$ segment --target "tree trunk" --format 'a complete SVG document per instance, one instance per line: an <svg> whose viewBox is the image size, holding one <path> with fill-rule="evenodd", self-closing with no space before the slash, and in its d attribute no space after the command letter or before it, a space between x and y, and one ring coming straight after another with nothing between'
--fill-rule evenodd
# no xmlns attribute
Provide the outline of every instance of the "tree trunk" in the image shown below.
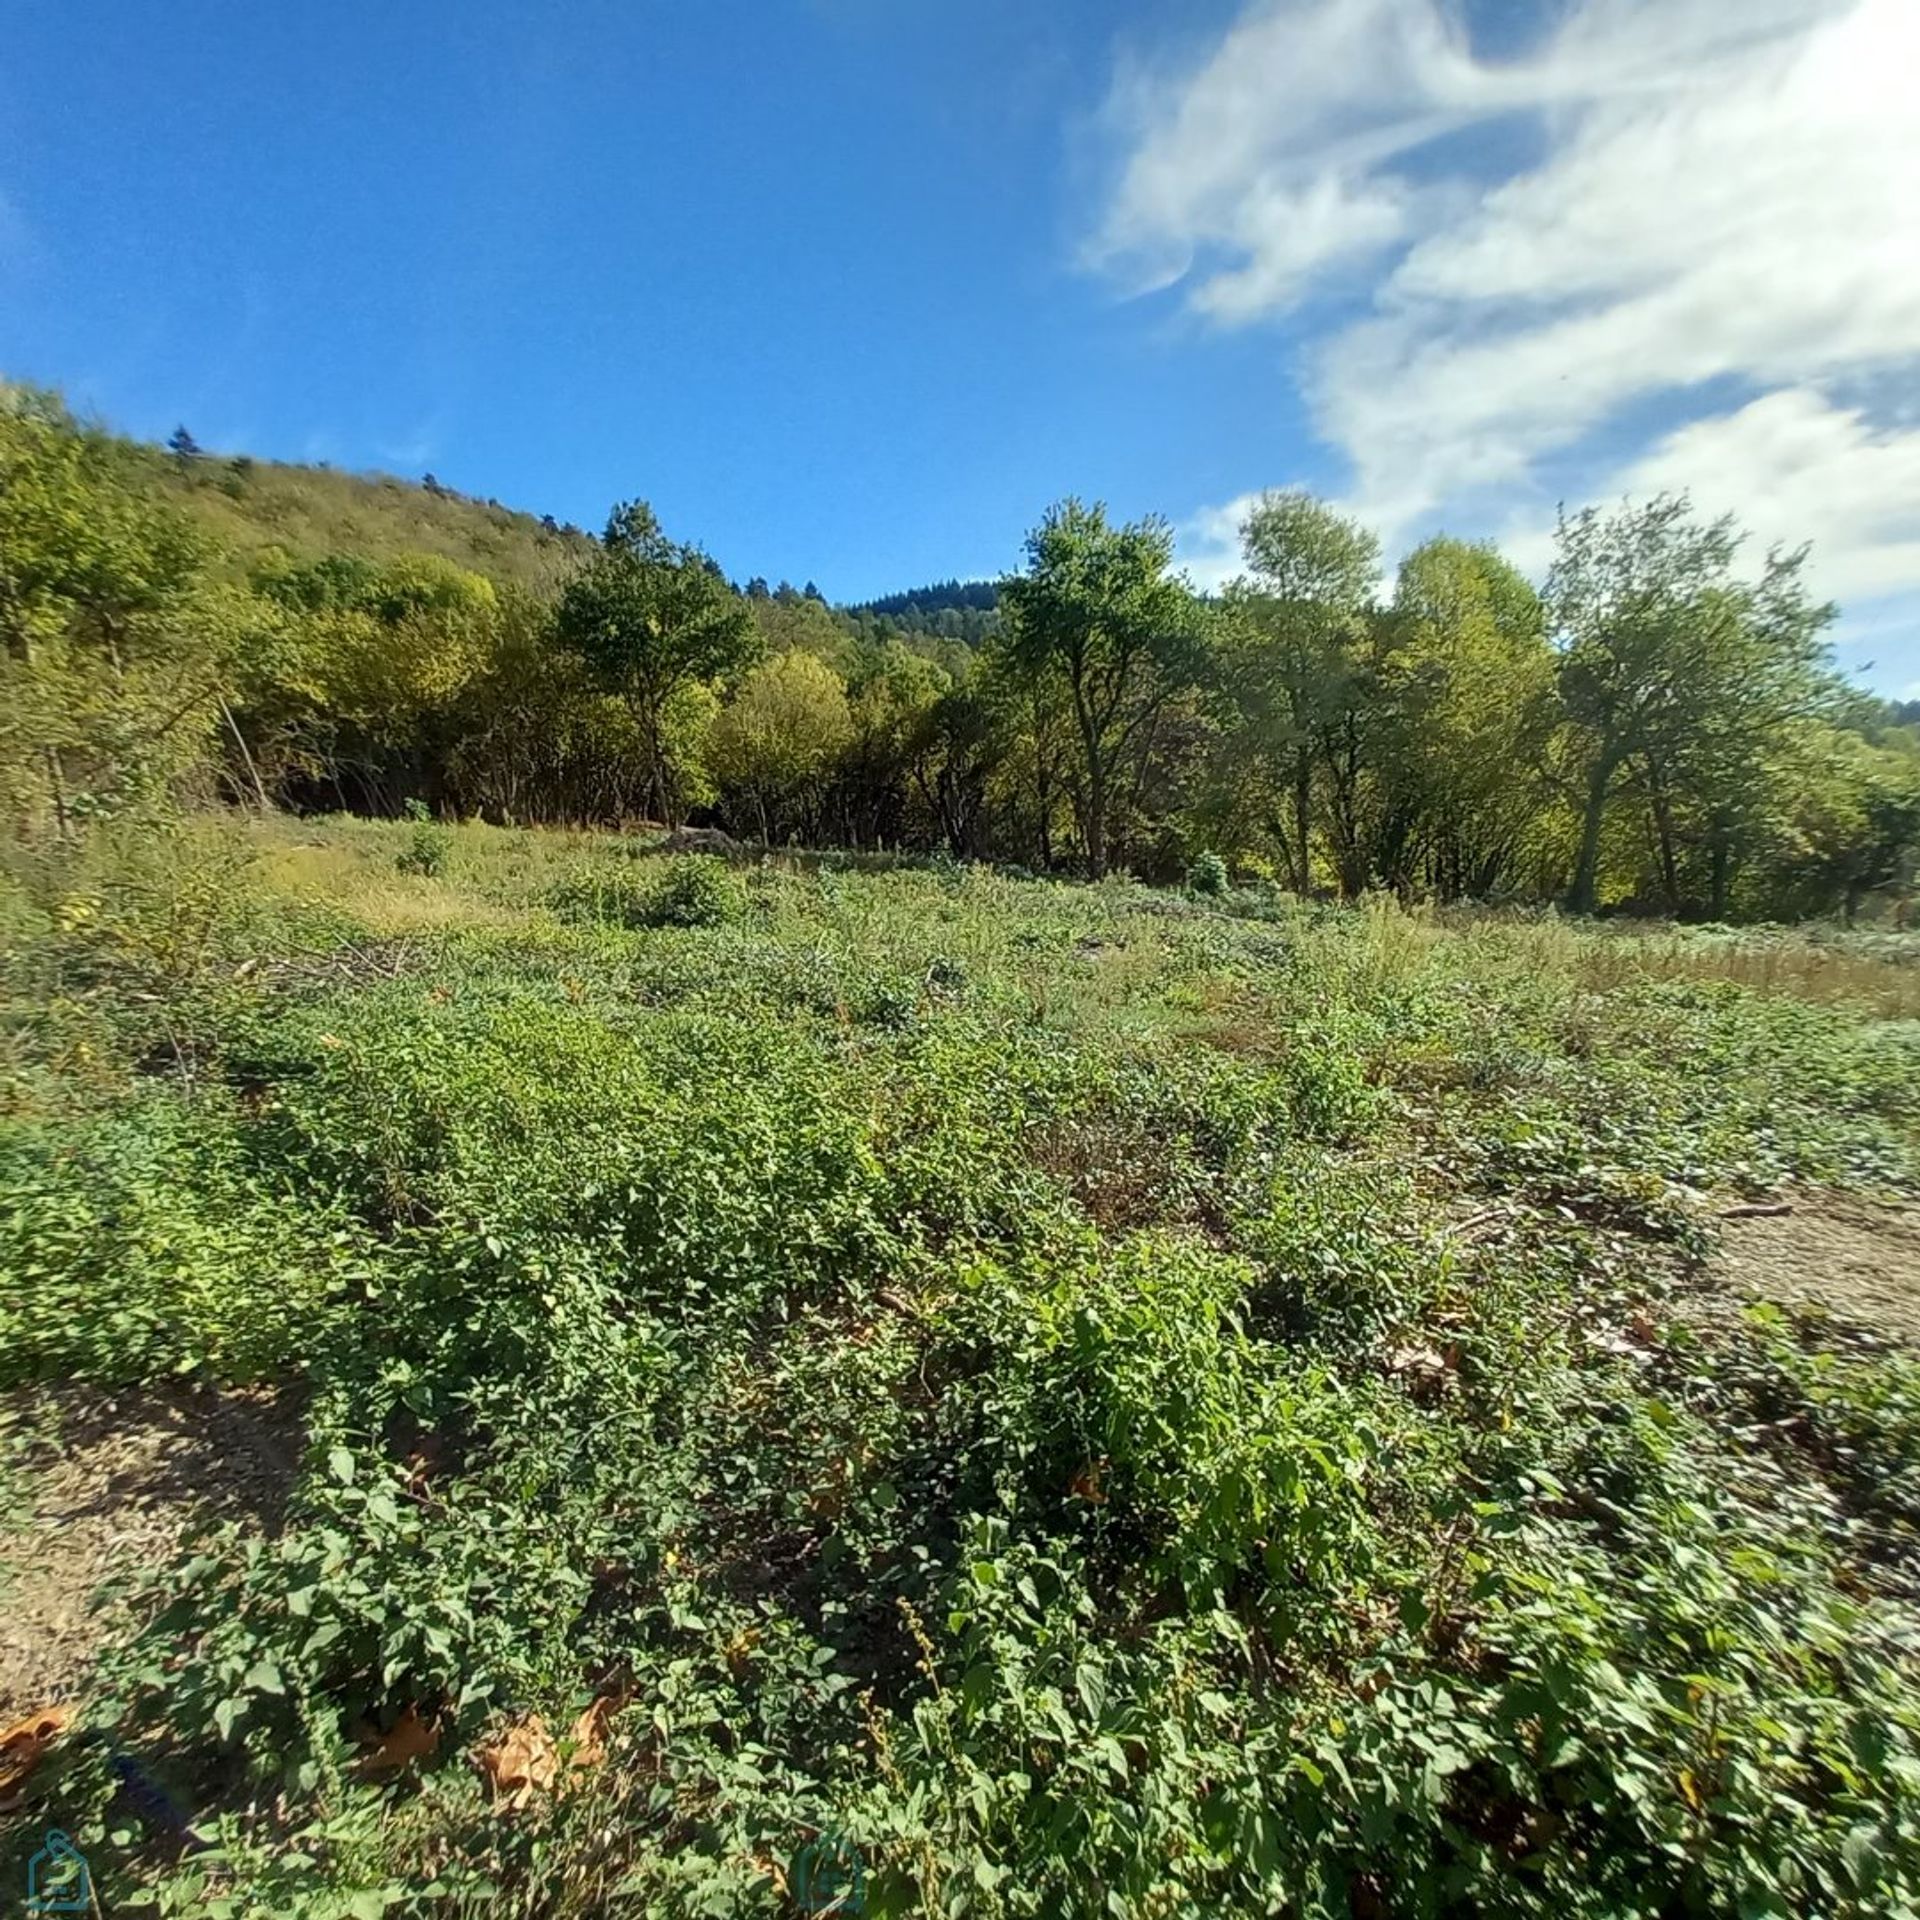
<svg viewBox="0 0 1920 1920"><path fill-rule="evenodd" d="M63 842L70 837L70 822L58 749L49 745L44 750L44 759L47 768L50 792L55 813L57 835Z"/></svg>
<svg viewBox="0 0 1920 1920"><path fill-rule="evenodd" d="M1096 880L1103 878L1106 871L1106 838L1104 770L1100 768L1097 759L1089 765L1087 798L1083 828L1088 858L1090 877Z"/></svg>
<svg viewBox="0 0 1920 1920"><path fill-rule="evenodd" d="M1656 764L1650 759L1647 764L1650 803L1654 818L1663 885L1670 913L1679 916L1683 905L1680 888L1670 806L1666 789Z"/></svg>
<svg viewBox="0 0 1920 1920"><path fill-rule="evenodd" d="M1309 842L1311 811L1311 749L1304 745L1296 750L1292 789L1296 867L1295 890L1304 899L1310 891L1311 867Z"/></svg>
<svg viewBox="0 0 1920 1920"><path fill-rule="evenodd" d="M1608 747L1598 755L1591 770L1583 816L1580 847L1568 899L1570 911L1591 915L1595 906L1598 860L1605 805L1612 777L1617 765L1617 755Z"/></svg>
<svg viewBox="0 0 1920 1920"><path fill-rule="evenodd" d="M1036 738L1036 797L1038 809L1038 839L1042 871L1051 871L1054 864L1051 830L1053 793L1052 768L1046 753Z"/></svg>
<svg viewBox="0 0 1920 1920"><path fill-rule="evenodd" d="M219 703L223 715L239 749L244 764L251 781L260 810L264 815L269 809L269 801L257 766L228 701L222 696Z"/></svg>
<svg viewBox="0 0 1920 1920"><path fill-rule="evenodd" d="M1106 817L1107 795L1107 771L1097 730L1078 688L1075 688L1075 703L1082 736L1087 779L1082 824L1091 878L1098 880L1105 876L1107 854Z"/></svg>

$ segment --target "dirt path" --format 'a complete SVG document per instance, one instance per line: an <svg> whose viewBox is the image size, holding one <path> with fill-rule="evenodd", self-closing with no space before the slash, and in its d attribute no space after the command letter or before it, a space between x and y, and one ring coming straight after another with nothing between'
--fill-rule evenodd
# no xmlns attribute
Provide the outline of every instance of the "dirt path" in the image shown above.
<svg viewBox="0 0 1920 1920"><path fill-rule="evenodd" d="M1709 1273L1740 1291L1786 1304L1817 1303L1890 1339L1920 1348L1920 1203L1878 1202L1858 1196L1815 1192L1795 1196L1789 1212L1724 1219L1721 1249L1709 1265Z"/></svg>
<svg viewBox="0 0 1920 1920"><path fill-rule="evenodd" d="M167 1561L197 1522L233 1517L270 1531L277 1525L297 1463L301 1432L289 1396L212 1393L183 1387L122 1393L114 1398L82 1388L39 1389L12 1396L6 1414L45 1438L30 1449L21 1478L28 1506L0 1527L0 1722L76 1697L95 1654L127 1621L92 1605L101 1582Z"/></svg>

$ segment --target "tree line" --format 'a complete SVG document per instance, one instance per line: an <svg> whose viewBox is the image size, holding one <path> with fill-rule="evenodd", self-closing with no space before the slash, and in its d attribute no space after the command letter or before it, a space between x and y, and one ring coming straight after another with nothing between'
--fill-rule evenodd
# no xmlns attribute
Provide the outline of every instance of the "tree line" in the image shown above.
<svg viewBox="0 0 1920 1920"><path fill-rule="evenodd" d="M1177 879L1205 851L1243 879L1347 898L1376 887L1445 899L1552 900L1728 919L1854 911L1876 893L1904 902L1920 847L1920 724L1841 679L1824 638L1835 612L1807 591L1804 550L1748 557L1738 528L1676 496L1563 515L1542 591L1489 545L1435 537L1402 558L1387 591L1375 536L1307 493L1267 493L1246 516L1239 577L1203 596L1174 567L1171 528L1069 499L1046 512L1009 577L833 610L812 587L734 585L698 545L670 537L643 501L622 503L551 584L527 585L428 555L229 553L128 468L122 443L76 420L50 395L13 389L0 407L0 783L17 831L74 835L90 817L161 799L393 813L410 801L505 823L712 822L753 841L950 854L1050 870Z"/></svg>

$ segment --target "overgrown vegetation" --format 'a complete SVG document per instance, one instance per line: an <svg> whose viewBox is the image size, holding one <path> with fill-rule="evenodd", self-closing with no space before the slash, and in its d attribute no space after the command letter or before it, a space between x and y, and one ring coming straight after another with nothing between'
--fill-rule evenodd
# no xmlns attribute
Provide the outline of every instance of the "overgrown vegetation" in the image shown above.
<svg viewBox="0 0 1920 1920"><path fill-rule="evenodd" d="M1912 936L1689 933L1220 889L1203 859L1182 893L1009 878L951 860L923 871L658 859L631 838L451 827L276 819L128 821L11 852L0 899L9 965L0 1157L0 1369L22 1394L66 1382L137 1405L156 1382L274 1386L300 1423L300 1473L277 1533L227 1525L151 1576L137 1636L104 1656L74 1736L32 1778L32 1843L56 1819L92 1862L103 1909L201 1915L757 1914L793 1908L820 1849L858 1865L870 1915L1920 1913L1913 1366L1805 1318L1707 1309L1694 1274L1722 1202L1813 1182L1912 1190L1920 1165L1920 1023Z"/></svg>
<svg viewBox="0 0 1920 1920"><path fill-rule="evenodd" d="M1920 838L1920 738L1911 715L1852 690L1833 673L1798 555L1743 556L1738 529L1673 498L1565 520L1543 593L1491 548L1435 538L1402 558L1388 599L1374 536L1302 494L1267 495L1246 519L1243 577L1203 599L1171 567L1171 531L1069 499L1043 514L1017 573L997 585L952 583L836 612L810 587L733 585L700 546L667 536L643 501L617 506L599 540L428 485L215 459L182 431L167 454L81 427L49 396L8 389L0 409L0 806L57 834L168 797L399 816L409 804L500 823L712 824L765 844L932 853L1098 876L1112 868L1174 885L1209 851L1249 886L1277 879L1302 897L1431 897L1627 908L1719 923L1906 914Z"/></svg>

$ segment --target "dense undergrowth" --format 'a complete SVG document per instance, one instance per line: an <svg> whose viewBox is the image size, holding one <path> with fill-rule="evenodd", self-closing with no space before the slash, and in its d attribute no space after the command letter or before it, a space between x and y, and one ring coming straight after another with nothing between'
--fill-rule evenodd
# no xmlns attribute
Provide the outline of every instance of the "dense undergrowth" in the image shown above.
<svg viewBox="0 0 1920 1920"><path fill-rule="evenodd" d="M1688 1310L1717 1195L1800 1181L1911 1188L1920 1133L1920 1041L1900 942L1836 953L1778 934L1763 982L1742 984L1755 950L1527 920L1307 908L932 872L675 867L611 839L286 823L127 834L14 870L2 901L10 966L0 1150L0 1363L6 1383L276 1385L304 1423L303 1469L277 1534L225 1529L152 1578L144 1633L103 1660L80 1739L37 1779L34 1808L84 1845L108 1909L239 1915L766 1913L801 1902L809 1848L857 1863L868 1914L1892 1914L1920 1912L1920 1687L1913 1678L1916 1370L1786 1314ZM472 1752L534 1713L563 1738L555 1785L496 1806ZM597 1698L608 1748L568 1767L564 1732ZM182 1836L127 1787L126 1758L191 1818ZM426 1729L407 1763L371 1777L398 1728Z"/></svg>

